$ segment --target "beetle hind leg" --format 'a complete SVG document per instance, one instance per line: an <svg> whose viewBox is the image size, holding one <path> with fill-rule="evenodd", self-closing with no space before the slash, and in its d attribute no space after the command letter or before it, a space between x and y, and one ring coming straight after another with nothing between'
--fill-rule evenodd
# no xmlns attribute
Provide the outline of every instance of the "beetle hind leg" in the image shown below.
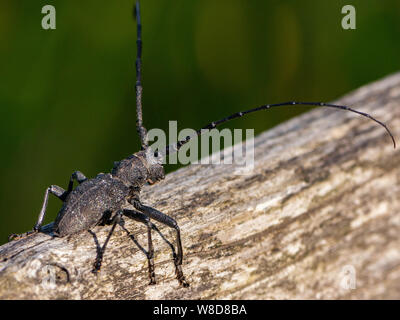
<svg viewBox="0 0 400 320"><path fill-rule="evenodd" d="M12 234L8 237L8 241L17 240L21 239L36 233L40 231L41 226L43 222L47 207L49 193L53 194L61 200L64 201L68 195L73 189L73 183L75 179L79 184L87 180L86 176L80 171L75 171L71 176L69 182L67 191L60 187L56 185L52 185L46 189L41 211L40 211L38 219L32 230L22 234Z"/></svg>
<svg viewBox="0 0 400 320"><path fill-rule="evenodd" d="M9 241L21 239L36 233L39 232L43 222L46 212L48 201L49 194L52 194L59 198L60 200L64 201L68 193L68 191L66 191L62 188L56 185L52 185L46 189L42 206L41 210L39 214L38 219L32 230L22 234L11 234L8 238Z"/></svg>

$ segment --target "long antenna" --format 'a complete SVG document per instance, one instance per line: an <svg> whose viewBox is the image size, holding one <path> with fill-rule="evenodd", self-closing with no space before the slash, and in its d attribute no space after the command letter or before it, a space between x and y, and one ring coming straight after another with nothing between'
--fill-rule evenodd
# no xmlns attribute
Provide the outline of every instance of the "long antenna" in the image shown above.
<svg viewBox="0 0 400 320"><path fill-rule="evenodd" d="M139 135L141 142L141 146L142 150L146 150L148 146L147 137L147 131L143 125L142 112L142 92L143 90L141 82L141 78L142 60L141 61L142 53L142 45L141 32L142 30L140 14L140 7L139 0L137 0L135 7L135 14L137 25L137 47L136 70L136 82L135 86L136 92L136 123L137 131Z"/></svg>
<svg viewBox="0 0 400 320"><path fill-rule="evenodd" d="M393 142L394 148L396 148L396 143L394 138L391 132L385 124L366 113L353 109L347 106L318 102L303 102L289 101L291 102L276 103L278 104L263 105L259 107L240 112L235 113L231 115L220 120L216 121L210 123L204 127L196 131L196 136L199 136L202 134L202 130L207 129L211 129L215 128L220 125L236 118L240 118L247 114L263 110L269 109L273 107L292 106L297 106L301 105L306 106L329 107L348 111L356 113L368 118L374 121L385 128L385 129L390 136ZM186 139L177 142L166 147L165 151L165 155L168 155L178 151L185 144L195 137L195 136L187 136Z"/></svg>

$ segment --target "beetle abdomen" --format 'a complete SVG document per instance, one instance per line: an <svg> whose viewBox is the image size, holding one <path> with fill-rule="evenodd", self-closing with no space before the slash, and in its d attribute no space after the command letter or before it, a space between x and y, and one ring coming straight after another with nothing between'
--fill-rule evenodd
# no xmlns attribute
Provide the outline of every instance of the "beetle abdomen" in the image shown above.
<svg viewBox="0 0 400 320"><path fill-rule="evenodd" d="M120 180L113 178L111 174L99 174L96 178L87 180L81 184L68 195L56 219L54 226L54 233L61 237L87 230L99 223L105 212L118 210L124 203L126 198L129 193L129 188L124 185Z"/></svg>

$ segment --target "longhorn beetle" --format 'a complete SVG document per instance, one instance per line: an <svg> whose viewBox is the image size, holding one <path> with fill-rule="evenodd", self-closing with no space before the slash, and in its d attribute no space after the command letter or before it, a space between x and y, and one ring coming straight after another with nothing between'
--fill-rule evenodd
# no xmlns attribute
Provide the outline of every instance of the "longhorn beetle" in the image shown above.
<svg viewBox="0 0 400 320"><path fill-rule="evenodd" d="M142 186L146 183L152 184L164 179L163 159L174 152L178 151L183 145L196 136L200 136L203 129L212 129L230 120L241 117L247 114L276 107L301 105L333 108L350 111L373 120L385 128L396 148L395 139L386 125L368 114L353 109L347 106L316 102L299 102L295 101L266 105L233 114L220 120L212 122L201 129L197 130L196 134L169 146L160 152L150 150L147 139L147 132L143 124L142 113L142 85L141 81L142 65L142 54L141 21L139 0L137 0L134 14L136 18L137 32L136 85L136 124L141 143L141 150L114 164L111 173L103 174L98 174L95 178L89 179L79 171L74 172L70 178L67 191L57 185L52 185L46 189L42 206L38 219L32 230L20 235L14 234L10 235L9 240L22 238L40 231L45 216L49 194L53 194L61 200L63 204L57 216L53 226L53 236L62 237L84 231L106 221L112 225L107 237L95 261L93 272L97 273L101 267L106 247L115 229L116 225L122 222L123 216L128 216L146 224L148 236L148 248L147 255L150 284L156 284L154 269L154 251L152 241L151 231L154 226L150 219L155 220L176 230L177 253L173 250L176 277L180 284L185 287L189 286L182 272L182 265L183 253L179 226L173 218L151 207L142 204L140 200L140 193ZM74 181L78 182L78 187L73 188Z"/></svg>

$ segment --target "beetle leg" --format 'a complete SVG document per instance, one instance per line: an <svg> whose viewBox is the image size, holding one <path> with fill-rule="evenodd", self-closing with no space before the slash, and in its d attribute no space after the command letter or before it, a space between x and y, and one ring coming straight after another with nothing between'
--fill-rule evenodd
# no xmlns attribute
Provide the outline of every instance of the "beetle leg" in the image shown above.
<svg viewBox="0 0 400 320"><path fill-rule="evenodd" d="M64 201L69 193L73 190L73 183L75 179L79 184L88 179L80 171L76 171L71 175L67 191L60 187L55 185L53 185L46 189L41 211L40 211L38 219L32 231L27 232L22 234L12 234L8 237L8 241L20 239L40 231L41 226L43 222L47 207L49 193L50 193L56 196L61 200Z"/></svg>
<svg viewBox="0 0 400 320"><path fill-rule="evenodd" d="M14 240L20 239L40 231L45 215L47 207L49 194L50 193L54 195L60 199L60 200L64 201L68 193L68 191L66 191L62 188L56 185L52 185L46 189L42 206L41 210L39 214L38 219L36 223L33 228L33 230L19 235L17 234L11 234L8 239L9 241Z"/></svg>
<svg viewBox="0 0 400 320"><path fill-rule="evenodd" d="M71 192L73 189L73 183L75 179L79 184L80 184L86 180L87 180L86 176L81 172L80 171L76 171L71 175L70 180L68 186L68 192Z"/></svg>
<svg viewBox="0 0 400 320"><path fill-rule="evenodd" d="M125 209L124 211L124 215L135 220L143 223L146 224L148 233L148 250L146 254L148 261L148 266L150 282L149 284L156 284L155 274L154 259L154 251L151 232L152 228L156 229L155 225L151 222L149 217L142 213L133 210Z"/></svg>
<svg viewBox="0 0 400 320"><path fill-rule="evenodd" d="M132 205L138 210L142 212L147 216L176 230L177 246L177 256L174 252L174 256L175 270L176 276L180 284L184 287L188 287L189 283L186 281L182 271L182 267L183 253L179 226L175 220L169 216L151 207L146 206L142 204L136 200L132 200Z"/></svg>

